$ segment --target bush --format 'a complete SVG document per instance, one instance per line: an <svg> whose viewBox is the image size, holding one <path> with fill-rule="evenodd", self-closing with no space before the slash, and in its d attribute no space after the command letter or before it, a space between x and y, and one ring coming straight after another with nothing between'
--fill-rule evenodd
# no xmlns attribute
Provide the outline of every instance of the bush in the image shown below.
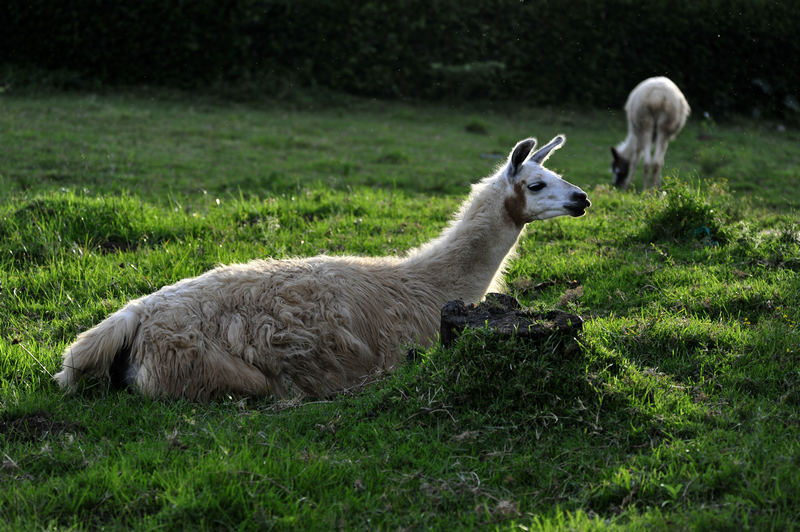
<svg viewBox="0 0 800 532"><path fill-rule="evenodd" d="M278 79L358 94L384 97L518 99L534 105L572 103L620 108L632 87L647 76L667 75L682 87L694 110L741 111L797 117L800 112L800 71L790 62L800 54L800 22L794 2L767 0L710 0L667 2L656 0L578 0L571 2L500 0L357 2L350 0L277 0L100 2L96 0L68 0L56 3L40 0L8 0L0 11L0 62L79 72L84 78L109 83L145 83L195 87L218 81ZM285 85L264 81L266 88Z"/></svg>

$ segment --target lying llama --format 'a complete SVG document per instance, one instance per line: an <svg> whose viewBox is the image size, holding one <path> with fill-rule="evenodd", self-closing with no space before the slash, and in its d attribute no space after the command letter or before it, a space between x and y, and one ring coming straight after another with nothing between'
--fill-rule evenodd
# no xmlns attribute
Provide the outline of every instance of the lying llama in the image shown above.
<svg viewBox="0 0 800 532"><path fill-rule="evenodd" d="M613 157L612 168L615 185L624 189L628 188L634 175L639 158L643 159L644 189L661 187L661 173L668 144L682 129L690 112L690 107L681 91L671 80L665 77L652 77L641 82L631 92L625 105L628 125L628 131L626 139L616 147L610 148Z"/></svg>
<svg viewBox="0 0 800 532"><path fill-rule="evenodd" d="M476 184L459 213L439 237L402 257L337 257L327 256L281 260L255 260L246 264L220 266L197 277L186 279L133 301L90 330L83 332L64 352L62 370L54 376L61 386L72 390L83 375L110 378L113 385L137 387L146 396L204 400L218 394L273 395L280 397L299 392L309 396L323 397L358 384L372 373L392 370L404 357L403 345L414 342L428 346L436 339L441 308L448 300L478 301L499 282L505 265L527 222L564 215L581 216L591 203L583 191L542 166L551 152L562 145L566 138L559 136L534 153L535 139L525 139L516 145L506 163L493 175Z"/></svg>

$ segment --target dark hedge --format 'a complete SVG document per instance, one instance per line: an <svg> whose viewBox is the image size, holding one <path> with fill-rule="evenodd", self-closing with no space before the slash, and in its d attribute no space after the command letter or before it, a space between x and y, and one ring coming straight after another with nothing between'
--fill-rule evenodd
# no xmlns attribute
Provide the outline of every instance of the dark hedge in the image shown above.
<svg viewBox="0 0 800 532"><path fill-rule="evenodd" d="M82 79L108 84L145 84L196 87L211 83L255 79L324 87L363 95L427 99L518 99L532 105L570 103L619 108L632 87L645 76L667 75L682 87L695 111L753 111L797 115L799 111L800 3L795 0L577 0L565 1L473 0L396 0L385 2L341 0L119 1L85 0L6 0L0 8L0 63L74 72Z"/></svg>

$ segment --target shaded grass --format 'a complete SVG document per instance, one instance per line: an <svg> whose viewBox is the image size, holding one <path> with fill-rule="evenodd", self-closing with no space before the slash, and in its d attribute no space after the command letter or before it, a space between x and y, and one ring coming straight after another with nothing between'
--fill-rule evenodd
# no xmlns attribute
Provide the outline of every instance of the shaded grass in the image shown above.
<svg viewBox="0 0 800 532"><path fill-rule="evenodd" d="M696 141L700 125L691 122L666 155L670 178L661 193L621 193L608 187L606 152L624 125L621 114L555 110L451 109L347 100L340 107L305 108L221 103L188 96L149 99L126 94L17 96L3 100L0 184L0 521L10 528L388 529L516 528L792 528L798 517L800 446L799 230L794 196L785 193L796 179L796 133L749 122L716 125L710 140ZM401 253L437 234L474 180L488 173L515 141L534 132L542 138L564 130L570 142L549 164L586 189L594 205L582 219L558 219L531 225L507 276L510 292L528 306L576 311L586 320L578 352L566 356L554 346L525 347L478 332L463 336L453 349L432 348L393 375L331 401L299 402L223 397L209 404L154 402L98 384L66 398L51 381L62 349L79 333L131 299L223 262L324 253L375 255ZM749 188L755 166L764 187ZM755 137L770 141L753 148Z"/></svg>

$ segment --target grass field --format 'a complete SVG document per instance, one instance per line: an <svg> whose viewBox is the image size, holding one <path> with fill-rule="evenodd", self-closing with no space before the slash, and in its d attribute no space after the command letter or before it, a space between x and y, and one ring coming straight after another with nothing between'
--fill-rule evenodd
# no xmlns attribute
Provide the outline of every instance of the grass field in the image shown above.
<svg viewBox="0 0 800 532"><path fill-rule="evenodd" d="M698 110L667 153L665 188L656 194L612 190L608 148L625 135L622 112L494 107L457 108L336 98L233 104L198 95L140 91L114 94L5 94L0 101L0 526L10 529L519 529L792 529L800 522L800 223L800 131L742 119L717 124ZM547 164L589 193L593 206L584 218L531 223L507 275L509 291L528 307L568 309L586 319L577 354L539 351L478 332L465 335L452 349L430 348L413 363L359 391L326 401L287 401L230 397L207 404L151 400L96 384L67 397L51 382L63 349L75 336L133 298L220 264L267 256L401 253L437 235L475 180L490 173L519 139L532 135L544 141L563 131L568 142Z"/></svg>

